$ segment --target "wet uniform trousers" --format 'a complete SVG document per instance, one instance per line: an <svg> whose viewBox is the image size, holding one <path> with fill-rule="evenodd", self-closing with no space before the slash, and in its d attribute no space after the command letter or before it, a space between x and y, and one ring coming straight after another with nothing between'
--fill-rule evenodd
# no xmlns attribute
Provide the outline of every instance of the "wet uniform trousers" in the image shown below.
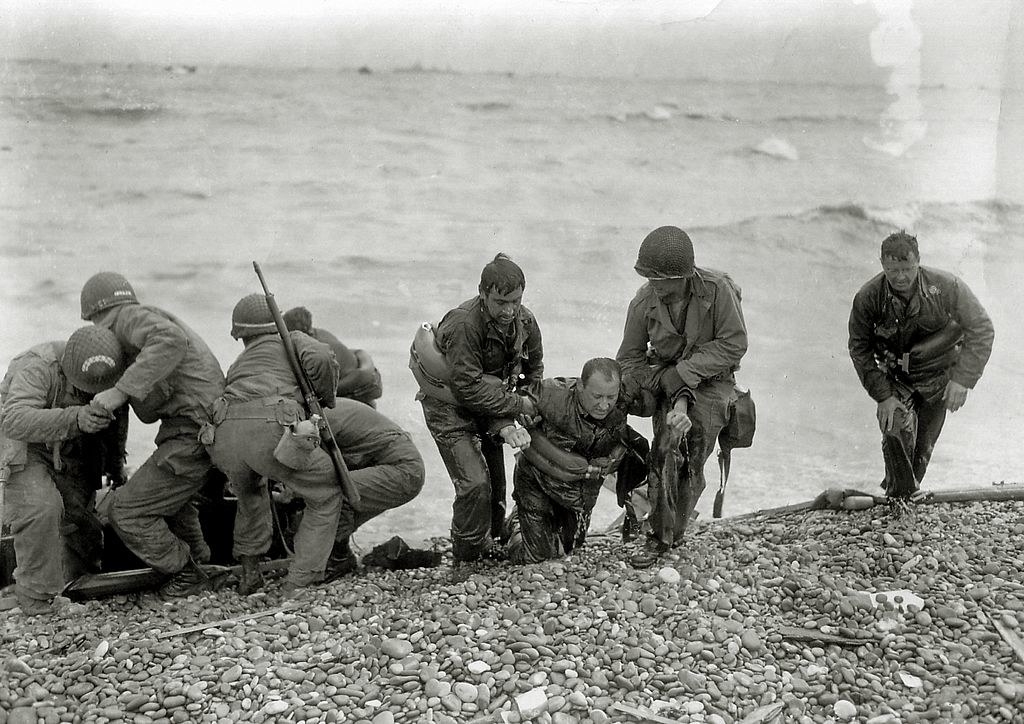
<svg viewBox="0 0 1024 724"><path fill-rule="evenodd" d="M109 513L111 525L125 544L136 556L159 572L173 574L184 568L190 556L197 562L209 562L211 551L203 536L196 506L192 501L206 483L213 467L206 449L198 440L199 426L185 417L162 420L156 439L157 449L131 477L127 483L113 491Z"/></svg>
<svg viewBox="0 0 1024 724"><path fill-rule="evenodd" d="M728 421L729 407L734 395L734 377L730 374L727 379L703 381L693 393L695 400L689 406L688 415L693 425L678 449L673 449L674 438L665 424L667 412L672 408L666 397L661 398L652 420L654 441L651 452L648 494L652 507L650 521L653 536L670 547L682 543L683 535L698 501L706 486L704 467L715 448L719 434Z"/></svg>
<svg viewBox="0 0 1024 724"><path fill-rule="evenodd" d="M500 532L504 516L505 474L502 443L490 438L486 426L487 418L466 414L469 410L424 395L421 400L425 421L455 488L451 529L453 556L456 560L472 560L486 548L490 538Z"/></svg>
<svg viewBox="0 0 1024 724"><path fill-rule="evenodd" d="M535 563L568 554L583 544L590 522L590 516L602 486L602 480L566 482L548 478L521 456L517 462L514 477L514 497L516 509L509 534L508 552L510 561L517 564Z"/></svg>
<svg viewBox="0 0 1024 724"><path fill-rule="evenodd" d="M25 467L11 475L6 488L5 517L11 528L17 564L14 577L23 593L32 598L47 600L62 591L65 584L81 575L99 571L102 547L102 527L95 509L95 494L100 478L84 475L80 465L65 458L61 472L54 469L52 453L35 445L30 445ZM62 556L54 555L55 541L60 541Z"/></svg>
<svg viewBox="0 0 1024 724"><path fill-rule="evenodd" d="M227 476L238 499L233 548L234 557L263 555L271 547L273 531L271 501L266 479L278 480L291 492L304 500L305 508L295 539L295 555L287 579L301 587L321 580L336 538L347 538L358 527L379 514L412 500L422 488L425 472L422 459L407 433L375 410L354 400L338 399L334 408L323 409L349 470L352 483L361 496L361 510L356 512L346 503L329 454L319 447L311 452L307 466L298 471L275 460L273 453L285 429L280 421L293 421L303 417L300 403L279 397L231 404L227 418L217 426L212 452L216 464Z"/></svg>
<svg viewBox="0 0 1024 724"><path fill-rule="evenodd" d="M948 377L942 374L936 382L918 386L918 390L909 393L902 387L897 390L896 395L907 407L907 412L896 409L891 429L887 431L880 423L885 474L884 487L887 494L897 496L909 496L918 490L924 477L936 443L942 431L947 411L942 397Z"/></svg>

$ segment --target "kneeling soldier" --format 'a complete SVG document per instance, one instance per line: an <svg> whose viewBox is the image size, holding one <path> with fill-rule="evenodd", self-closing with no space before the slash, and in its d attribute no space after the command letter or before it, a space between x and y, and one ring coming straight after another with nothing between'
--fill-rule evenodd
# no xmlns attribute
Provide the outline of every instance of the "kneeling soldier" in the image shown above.
<svg viewBox="0 0 1024 724"><path fill-rule="evenodd" d="M243 341L246 347L229 369L224 397L214 414L216 429L212 452L215 464L226 474L238 500L233 552L243 565L240 593L252 593L262 584L257 561L270 548L272 535L271 503L266 480L277 480L306 504L295 539L295 555L284 589L288 593L312 584L330 581L355 569L357 562L348 545L348 536L364 521L412 499L422 487L424 476L422 461L408 434L368 406L351 400L335 400L339 368L330 347L297 330L289 333L302 366L327 417L363 505L358 513L346 503L329 455L318 446L319 436L314 423L306 419L301 392L264 295L252 294L239 301L232 314L232 336Z"/></svg>
<svg viewBox="0 0 1024 724"><path fill-rule="evenodd" d="M109 330L91 326L76 330L68 340L42 343L14 358L0 386L0 467L10 473L6 493L5 521L11 524L17 561L15 596L24 614L31 615L51 612L53 599L69 581L85 573L98 571L102 546L102 527L95 511L95 494L104 475L118 481L122 474L128 418L124 407L113 414L90 402L92 396L113 386L124 370L124 355L118 340Z"/></svg>
<svg viewBox="0 0 1024 724"><path fill-rule="evenodd" d="M529 390L538 414L535 428L531 429L531 445L519 454L515 471L513 496L517 507L507 526L509 557L513 563L532 563L569 553L584 542L593 509L605 476L615 472L629 448L637 446L639 435L627 425L627 412L641 413L633 395L620 394L622 376L619 363L607 358L595 358L586 363L578 379L548 378Z"/></svg>

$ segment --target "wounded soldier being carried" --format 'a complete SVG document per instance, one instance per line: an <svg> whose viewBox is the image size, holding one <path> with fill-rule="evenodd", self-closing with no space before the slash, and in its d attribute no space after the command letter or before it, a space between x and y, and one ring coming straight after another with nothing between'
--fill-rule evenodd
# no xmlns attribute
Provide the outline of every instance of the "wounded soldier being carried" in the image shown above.
<svg viewBox="0 0 1024 724"><path fill-rule="evenodd" d="M627 414L639 414L640 398L624 389L619 363L609 358L594 358L585 363L579 378L554 378L532 385L528 392L538 413L530 422L531 444L518 455L514 478L514 497L516 509L505 524L509 559L515 563L533 563L567 554L583 544L604 477L616 472L629 451L639 451L641 460L647 446L642 436L627 425Z"/></svg>

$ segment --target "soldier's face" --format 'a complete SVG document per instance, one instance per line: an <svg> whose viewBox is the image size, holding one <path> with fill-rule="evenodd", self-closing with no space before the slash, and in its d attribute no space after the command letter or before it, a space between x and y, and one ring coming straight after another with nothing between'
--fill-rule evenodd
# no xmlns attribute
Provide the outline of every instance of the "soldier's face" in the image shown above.
<svg viewBox="0 0 1024 724"><path fill-rule="evenodd" d="M610 378L600 373L594 373L580 389L579 396L581 405L586 413L592 418L600 420L605 418L614 407L618 399L620 383L619 379L614 376Z"/></svg>
<svg viewBox="0 0 1024 724"><path fill-rule="evenodd" d="M499 326L506 328L513 322L522 304L523 288L519 287L509 292L501 292L494 288L481 295L482 301L489 316L496 321Z"/></svg>
<svg viewBox="0 0 1024 724"><path fill-rule="evenodd" d="M650 283L655 293L659 300L666 303L685 299L689 292L690 282L690 278L677 278L673 279L651 279Z"/></svg>
<svg viewBox="0 0 1024 724"><path fill-rule="evenodd" d="M919 259L912 254L905 259L898 259L891 257L882 257L881 262L884 274L890 286L899 294L905 294L911 291L918 275L919 267Z"/></svg>

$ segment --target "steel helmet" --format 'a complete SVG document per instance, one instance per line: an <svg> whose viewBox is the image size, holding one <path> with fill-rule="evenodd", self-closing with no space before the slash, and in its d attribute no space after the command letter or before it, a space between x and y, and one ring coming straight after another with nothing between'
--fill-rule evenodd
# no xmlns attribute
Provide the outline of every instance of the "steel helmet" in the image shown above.
<svg viewBox="0 0 1024 724"><path fill-rule="evenodd" d="M232 313L232 323L231 336L236 339L241 339L264 334L275 333L277 329L266 299L262 294L254 293L242 298L235 306Z"/></svg>
<svg viewBox="0 0 1024 724"><path fill-rule="evenodd" d="M137 304L138 302L134 289L124 276L115 272L101 272L92 276L83 286L81 294L81 315L83 320L91 320L95 315L104 310L122 304Z"/></svg>
<svg viewBox="0 0 1024 724"><path fill-rule="evenodd" d="M76 330L68 339L60 360L60 366L65 376L73 387L86 392L96 394L114 386L124 371L125 367L124 352L115 334L107 328L91 325Z"/></svg>
<svg viewBox="0 0 1024 724"><path fill-rule="evenodd" d="M684 278L692 276L695 268L693 245L687 234L681 229L671 226L664 226L656 229L648 234L641 244L635 266L637 273L649 279L661 279Z"/></svg>

